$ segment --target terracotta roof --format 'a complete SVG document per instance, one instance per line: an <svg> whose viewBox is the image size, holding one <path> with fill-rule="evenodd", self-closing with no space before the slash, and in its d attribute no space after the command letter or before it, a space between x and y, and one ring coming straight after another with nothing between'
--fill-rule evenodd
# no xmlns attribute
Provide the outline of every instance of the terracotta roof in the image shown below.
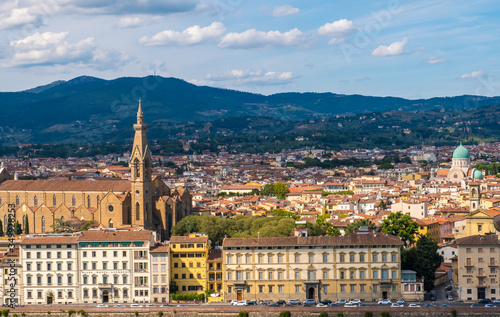
<svg viewBox="0 0 500 317"><path fill-rule="evenodd" d="M399 237L394 236L382 233L366 232L368 233L354 233L347 236L331 237L316 236L302 237L281 237L259 238L225 238L223 241L223 246L250 246L273 245L281 246L302 245L327 245L331 246L336 245L378 245L382 244L403 245L403 243Z"/></svg>
<svg viewBox="0 0 500 317"><path fill-rule="evenodd" d="M156 246L154 249L150 250L150 253L168 253L169 251L169 245L159 245L161 246Z"/></svg>
<svg viewBox="0 0 500 317"><path fill-rule="evenodd" d="M499 244L499 240L497 235L490 234L492 235L475 235L462 238L456 240L456 244L459 245L492 245L496 244L497 245Z"/></svg>
<svg viewBox="0 0 500 317"><path fill-rule="evenodd" d="M50 235L32 234L34 235L29 235L23 238L20 244L25 245L30 245L45 244L50 245L54 244L58 245L67 244L77 244L79 236L75 235L62 234L60 235Z"/></svg>
<svg viewBox="0 0 500 317"><path fill-rule="evenodd" d="M8 180L0 183L0 191L10 190L13 191L98 191L103 192L111 189L116 192L126 192L131 190L131 182L127 180Z"/></svg>
<svg viewBox="0 0 500 317"><path fill-rule="evenodd" d="M222 262L223 258L222 254L222 249L213 249L209 251L208 260L206 261L211 262Z"/></svg>
<svg viewBox="0 0 500 317"><path fill-rule="evenodd" d="M149 240L151 236L152 232L148 230L132 231L114 231L92 230L87 231L83 231L81 236L78 241L130 241L145 240Z"/></svg>

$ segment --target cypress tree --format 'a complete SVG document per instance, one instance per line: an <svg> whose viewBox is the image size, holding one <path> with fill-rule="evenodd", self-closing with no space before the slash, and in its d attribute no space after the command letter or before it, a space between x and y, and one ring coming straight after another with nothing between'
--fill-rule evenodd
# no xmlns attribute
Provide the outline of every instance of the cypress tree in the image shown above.
<svg viewBox="0 0 500 317"><path fill-rule="evenodd" d="M14 228L14 233L15 235L19 235L23 233L22 227L20 223L16 219L16 222Z"/></svg>
<svg viewBox="0 0 500 317"><path fill-rule="evenodd" d="M24 228L24 232L25 234L29 234L29 224L28 217L25 218Z"/></svg>
<svg viewBox="0 0 500 317"><path fill-rule="evenodd" d="M3 237L5 235L4 232L3 227L3 223L1 219L0 221L0 237Z"/></svg>

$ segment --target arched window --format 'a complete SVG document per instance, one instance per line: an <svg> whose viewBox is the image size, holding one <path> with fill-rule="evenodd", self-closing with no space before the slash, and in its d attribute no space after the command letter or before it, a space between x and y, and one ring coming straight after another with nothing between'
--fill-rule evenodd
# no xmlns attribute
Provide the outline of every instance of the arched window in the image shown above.
<svg viewBox="0 0 500 317"><path fill-rule="evenodd" d="M4 232L7 232L7 226L8 222L6 214L4 217L4 224L3 222L4 228Z"/></svg>
<svg viewBox="0 0 500 317"><path fill-rule="evenodd" d="M140 176L140 167L138 159L135 159L134 161L134 165L136 172L136 178L139 178Z"/></svg>
<svg viewBox="0 0 500 317"><path fill-rule="evenodd" d="M111 228L113 228L113 222L110 218L108 222L108 227Z"/></svg>
<svg viewBox="0 0 500 317"><path fill-rule="evenodd" d="M53 195L53 206L56 206L57 204L57 200L56 195Z"/></svg>
<svg viewBox="0 0 500 317"><path fill-rule="evenodd" d="M76 206L76 199L74 195L72 197L72 206Z"/></svg>
<svg viewBox="0 0 500 317"><path fill-rule="evenodd" d="M97 196L97 201L96 199L97 203L97 207L99 205L100 201L100 196Z"/></svg>
<svg viewBox="0 0 500 317"><path fill-rule="evenodd" d="M74 215L75 213L74 209L71 209L71 216L72 218L76 216Z"/></svg>
<svg viewBox="0 0 500 317"><path fill-rule="evenodd" d="M16 205L19 205L19 196L16 195L15 201Z"/></svg>
<svg viewBox="0 0 500 317"><path fill-rule="evenodd" d="M34 206L37 206L38 205L38 201L37 196L34 196Z"/></svg>
<svg viewBox="0 0 500 317"><path fill-rule="evenodd" d="M23 215L22 222L22 227L25 228L26 222L26 215Z"/></svg>
<svg viewBox="0 0 500 317"><path fill-rule="evenodd" d="M87 197L87 207L90 208L91 206L91 198L89 194Z"/></svg>
<svg viewBox="0 0 500 317"><path fill-rule="evenodd" d="M45 218L46 217L42 216L41 221L41 229L42 233L45 233Z"/></svg>
<svg viewBox="0 0 500 317"><path fill-rule="evenodd" d="M64 222L65 220L64 216L61 216L61 222Z"/></svg>
<svg viewBox="0 0 500 317"><path fill-rule="evenodd" d="M136 213L135 211L136 215L136 220L140 220L140 205L138 201L136 204Z"/></svg>

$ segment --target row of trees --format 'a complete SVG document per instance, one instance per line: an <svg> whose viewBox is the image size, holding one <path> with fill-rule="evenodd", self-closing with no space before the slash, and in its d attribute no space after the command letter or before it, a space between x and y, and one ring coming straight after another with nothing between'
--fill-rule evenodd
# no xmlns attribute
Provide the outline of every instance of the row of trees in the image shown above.
<svg viewBox="0 0 500 317"><path fill-rule="evenodd" d="M15 235L20 235L24 233L29 235L29 222L27 217L25 218L24 231L22 226L17 219L15 223L14 222L14 226L12 229L12 224L10 221L7 225L7 228L5 232L4 230L4 226L2 220L0 220L0 237L4 237L7 233L7 236L11 230L12 230Z"/></svg>

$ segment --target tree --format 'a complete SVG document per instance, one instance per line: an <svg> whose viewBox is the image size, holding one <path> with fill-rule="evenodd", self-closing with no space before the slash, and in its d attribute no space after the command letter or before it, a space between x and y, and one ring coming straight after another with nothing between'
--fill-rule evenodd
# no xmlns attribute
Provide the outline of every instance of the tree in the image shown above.
<svg viewBox="0 0 500 317"><path fill-rule="evenodd" d="M424 288L427 292L434 288L435 277L435 273L443 261L443 257L437 253L438 246L437 242L433 240L427 235L420 235L415 247L402 251L402 268L417 271L417 277L424 277Z"/></svg>
<svg viewBox="0 0 500 317"><path fill-rule="evenodd" d="M329 216L331 215L325 214L318 217L317 216L316 223L322 228L320 229L326 231L326 236L340 236L341 234L340 230L336 227L335 227L330 223L325 220L331 217Z"/></svg>
<svg viewBox="0 0 500 317"><path fill-rule="evenodd" d="M353 223L348 224L344 232L345 237L346 236L352 233L357 230L359 230L360 227L364 226L368 227L369 230L375 230L377 229L374 223L373 223L369 220L365 218L361 219L360 219Z"/></svg>
<svg viewBox="0 0 500 317"><path fill-rule="evenodd" d="M293 219L296 220L300 219L300 216L295 214L292 212L281 209L277 208L279 209L274 209L272 212L274 217L288 217Z"/></svg>
<svg viewBox="0 0 500 317"><path fill-rule="evenodd" d="M28 218L26 215L24 226L24 232L25 234L29 234L29 223Z"/></svg>
<svg viewBox="0 0 500 317"><path fill-rule="evenodd" d="M23 232L22 227L18 220L16 220L14 228L14 234L17 235L21 235Z"/></svg>
<svg viewBox="0 0 500 317"><path fill-rule="evenodd" d="M411 245L415 242L415 235L418 229L418 224L407 214L403 215L401 211L397 211L399 212L389 214L388 218L383 220L381 228L382 232L397 236L401 238L404 244L405 248L409 247Z"/></svg>
<svg viewBox="0 0 500 317"><path fill-rule="evenodd" d="M56 233L66 233L73 232L73 230L71 226L71 221L65 221L59 218L55 218L54 220L54 224L50 226L53 228L53 232Z"/></svg>
<svg viewBox="0 0 500 317"><path fill-rule="evenodd" d="M380 165L379 168L380 169L394 169L394 166L390 163L384 163Z"/></svg>
<svg viewBox="0 0 500 317"><path fill-rule="evenodd" d="M2 220L0 220L0 237L4 237L5 233L4 234L4 229L2 228L4 228Z"/></svg>
<svg viewBox="0 0 500 317"><path fill-rule="evenodd" d="M85 222L80 229L80 231L86 231L95 226L96 221L92 220Z"/></svg>
<svg viewBox="0 0 500 317"><path fill-rule="evenodd" d="M274 184L267 184L261 189L260 194L260 195L265 196L271 196L275 195L274 188Z"/></svg>
<svg viewBox="0 0 500 317"><path fill-rule="evenodd" d="M290 191L288 187L283 183L276 183L274 187L274 191L278 199L284 199L286 194L288 194Z"/></svg>
<svg viewBox="0 0 500 317"><path fill-rule="evenodd" d="M383 210L386 210L387 208L387 206L383 199L381 199L379 204L379 208Z"/></svg>

